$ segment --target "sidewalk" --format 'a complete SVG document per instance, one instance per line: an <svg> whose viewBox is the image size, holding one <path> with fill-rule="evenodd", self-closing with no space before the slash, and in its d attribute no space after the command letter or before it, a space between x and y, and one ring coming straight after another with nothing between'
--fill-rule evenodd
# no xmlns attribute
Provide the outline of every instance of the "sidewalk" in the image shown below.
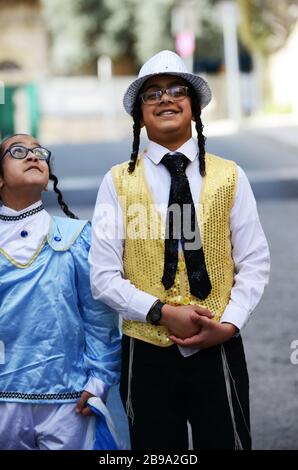
<svg viewBox="0 0 298 470"><path fill-rule="evenodd" d="M204 133L207 138L207 151L235 161L244 169L252 185L257 198L279 197L278 198L298 197L298 117L289 116L247 117L237 126L233 122L226 120L205 122ZM73 204L84 205L93 204L102 178L111 166L129 158L132 140L132 123L129 117L122 117L115 120L111 119L91 123L87 120L78 127L72 128L72 122L68 122L65 132L56 135L56 141L42 141L52 149L55 156L54 167L59 177L59 184L68 200ZM44 197L50 205L56 205L56 199L51 191ZM141 149L146 145L146 133L142 132ZM83 166L81 155L86 155ZM72 135L74 128L77 134L75 138ZM87 133L87 124L90 125Z"/></svg>
<svg viewBox="0 0 298 470"><path fill-rule="evenodd" d="M215 149L215 153L236 161L246 172L257 198L276 197L281 198L298 197L298 116L286 115L276 116L256 116L243 119L239 125L228 120L207 123L204 130L207 137L207 148ZM222 151L222 146L227 144L229 148L229 153L225 155Z"/></svg>
<svg viewBox="0 0 298 470"><path fill-rule="evenodd" d="M59 117L44 117L41 123L40 140L50 144L79 143L91 143L111 142L131 137L132 131L132 120L128 115L122 114L104 118L87 116L67 118ZM298 116L290 115L280 115L256 116L245 118L238 124L228 120L204 121L204 113L202 119L205 125L204 132L207 137L212 137L230 135L240 131L252 131L265 136L292 147L298 148ZM142 135L146 135L143 131Z"/></svg>
<svg viewBox="0 0 298 470"><path fill-rule="evenodd" d="M239 125L229 120L221 120L206 123L206 133L207 137L213 137L217 136L230 135L240 131L251 131L255 133L269 138L280 143L298 150L298 116L290 115L270 115L266 116L256 116L244 118Z"/></svg>

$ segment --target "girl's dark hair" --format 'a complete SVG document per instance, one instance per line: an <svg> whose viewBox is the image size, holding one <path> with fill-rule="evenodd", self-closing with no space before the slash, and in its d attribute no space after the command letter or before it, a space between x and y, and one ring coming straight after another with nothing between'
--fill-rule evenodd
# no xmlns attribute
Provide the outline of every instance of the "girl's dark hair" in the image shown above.
<svg viewBox="0 0 298 470"><path fill-rule="evenodd" d="M49 179L53 182L53 186L54 190L57 195L57 197L58 203L62 210L67 216L71 218L76 219L78 218L75 214L70 211L66 203L64 202L62 193L58 187L58 179L52 172L51 166L49 162L48 161L49 173ZM2 162L2 158L4 151L4 146L3 144L9 139L18 135L23 135L31 137L30 135L26 134L15 134L5 138L1 143L0 146L0 176L3 176Z"/></svg>
<svg viewBox="0 0 298 470"><path fill-rule="evenodd" d="M57 195L57 200L60 207L65 214L69 217L73 219L78 219L78 218L68 207L68 206L63 199L63 197L62 193L58 187L58 180L57 176L53 174L51 168L50 164L48 164L49 168L49 179L54 182L53 183L53 187L54 191Z"/></svg>
<svg viewBox="0 0 298 470"><path fill-rule="evenodd" d="M195 123L197 134L198 145L199 151L199 168L201 176L206 176L205 161L205 145L206 139L203 133L203 125L201 119L201 107L199 98L193 86L188 82L186 84L189 89L189 94L191 101L192 112ZM140 137L141 125L141 120L142 116L141 107L139 96L137 96L134 105L132 115L134 124L133 125L133 140L131 157L129 163L128 168L128 172L131 173L133 172L135 168L139 150Z"/></svg>

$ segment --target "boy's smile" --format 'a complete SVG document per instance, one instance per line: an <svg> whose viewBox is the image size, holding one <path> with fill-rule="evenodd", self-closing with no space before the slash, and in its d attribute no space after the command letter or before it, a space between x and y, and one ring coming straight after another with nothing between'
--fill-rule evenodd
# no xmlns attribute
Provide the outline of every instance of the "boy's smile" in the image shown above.
<svg viewBox="0 0 298 470"><path fill-rule="evenodd" d="M158 116L173 116L179 112L175 109L169 108L165 108L167 109L164 109L157 113Z"/></svg>
<svg viewBox="0 0 298 470"><path fill-rule="evenodd" d="M148 104L142 103L141 107L142 111L142 123L146 128L149 139L158 143L170 149L169 144L174 148L178 148L191 137L191 122L192 116L191 101L189 97L185 96L182 100L176 101L164 91L160 100L154 104ZM147 80L142 91L144 92L162 90L178 85L187 86L187 83L182 78L169 75L156 75Z"/></svg>

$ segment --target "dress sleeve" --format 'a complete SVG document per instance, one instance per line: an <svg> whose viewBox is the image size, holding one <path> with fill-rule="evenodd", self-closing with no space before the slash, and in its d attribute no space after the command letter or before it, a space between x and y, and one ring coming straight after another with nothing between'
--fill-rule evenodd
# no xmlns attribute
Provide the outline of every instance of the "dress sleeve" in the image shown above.
<svg viewBox="0 0 298 470"><path fill-rule="evenodd" d="M93 298L91 293L88 260L88 255L90 247L91 229L90 223L88 223L83 230L71 249L75 264L76 276L76 285L78 297L79 308L84 325L85 337L84 364L88 377L88 384L92 383L97 383L96 389L99 391L101 398L105 398L109 387L119 381L120 367L120 333L118 323L118 314L112 309L102 302ZM97 386L101 383L102 387Z"/></svg>

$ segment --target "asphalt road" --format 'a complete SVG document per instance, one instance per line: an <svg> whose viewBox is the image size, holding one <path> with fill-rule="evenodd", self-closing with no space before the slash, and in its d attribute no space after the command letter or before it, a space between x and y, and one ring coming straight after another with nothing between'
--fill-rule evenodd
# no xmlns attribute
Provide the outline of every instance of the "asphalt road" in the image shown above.
<svg viewBox="0 0 298 470"><path fill-rule="evenodd" d="M298 364L291 363L291 355L298 358L291 346L296 339L298 349L298 250L297 246L298 234L297 214L298 210L298 155L294 149L250 131L243 131L238 134L208 139L208 150L219 155L236 160L248 174L257 198L260 218L270 246L272 264L271 279L262 300L242 334L245 346L250 377L251 417L253 443L254 449L298 449ZM90 145L60 146L53 148L55 156L55 171L61 178L62 188L65 183L65 197L74 211L82 218L90 218L95 200L97 188L102 176L112 164L126 160L129 154L130 142L126 141ZM116 390L113 390L110 399L110 408L122 439L128 445L128 436L125 418ZM59 214L59 210L52 205L51 212ZM48 194L48 203L53 204L52 196Z"/></svg>
<svg viewBox="0 0 298 470"><path fill-rule="evenodd" d="M298 197L298 170L297 151L290 147L252 131L241 131L237 134L208 138L207 143L207 150L223 157L234 160L245 170L251 182L255 194L258 199ZM120 141L103 142L96 144L72 144L51 146L53 153L53 168L60 181L60 185L71 204L87 206L94 205L98 188L102 178L112 165L129 159L131 142L128 138ZM55 205L55 199L50 191L44 199L51 205ZM141 148L145 147L146 141L142 140Z"/></svg>

